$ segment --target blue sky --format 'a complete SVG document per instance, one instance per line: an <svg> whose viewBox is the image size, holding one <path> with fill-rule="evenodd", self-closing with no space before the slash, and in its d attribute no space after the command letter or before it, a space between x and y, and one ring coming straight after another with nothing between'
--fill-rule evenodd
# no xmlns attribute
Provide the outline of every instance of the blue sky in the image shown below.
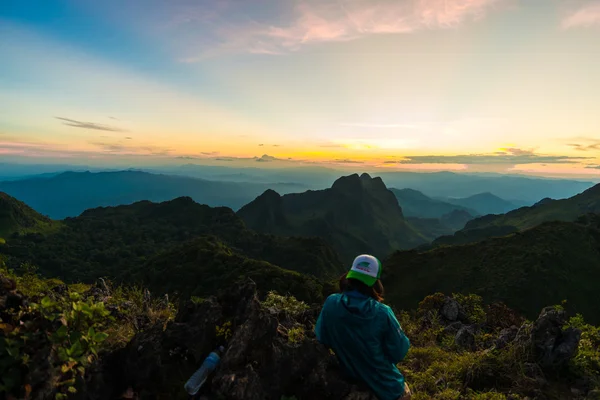
<svg viewBox="0 0 600 400"><path fill-rule="evenodd" d="M217 163L226 158L247 162L266 153L274 163L364 164L397 169L440 169L590 175L600 175L600 74L600 0L417 0L161 1L22 1L4 0L0 6L0 148L0 156L6 160L114 164L158 163L185 157L206 163Z"/></svg>

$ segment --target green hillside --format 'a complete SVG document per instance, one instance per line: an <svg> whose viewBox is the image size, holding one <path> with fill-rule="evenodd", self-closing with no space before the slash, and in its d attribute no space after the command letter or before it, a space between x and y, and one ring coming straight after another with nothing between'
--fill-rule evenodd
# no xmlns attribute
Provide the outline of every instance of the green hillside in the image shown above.
<svg viewBox="0 0 600 400"><path fill-rule="evenodd" d="M600 322L600 296L598 290L600 279L600 216L591 215L574 222L552 222L501 238L489 239L478 243L460 246L442 247L422 253L415 251L396 252L385 264L383 279L387 290L387 299L398 307L414 307L426 294L434 292L451 292L474 293L480 295L489 301L501 301L532 318L544 304L557 304L566 299L572 308L594 322Z"/></svg>
<svg viewBox="0 0 600 400"><path fill-rule="evenodd" d="M229 208L214 208L196 203L189 198L181 198L162 203L141 202L127 206L100 208L86 211L80 217L63 220L61 230L47 234L29 234L10 239L1 251L10 256L14 266L24 261L36 265L44 275L60 277L68 281L92 281L105 275L121 281L129 270L140 267L157 254L202 235L214 235L237 252L249 258L264 260L280 267L313 275L321 278L336 276L344 269L335 251L322 240L317 238L283 238L257 233L248 229L240 218Z"/></svg>
<svg viewBox="0 0 600 400"><path fill-rule="evenodd" d="M322 301L322 285L313 277L278 267L264 261L249 258L235 251L214 237L204 236L192 240L188 243L176 246L152 258L142 265L127 272L124 277L127 282L140 282L157 292L177 292L183 297L195 296L204 297L214 294L217 288L225 288L230 287L241 279L251 278L264 293L269 290L274 290L280 293L289 293L304 301L317 302Z"/></svg>
<svg viewBox="0 0 600 400"><path fill-rule="evenodd" d="M411 248L426 242L426 238L407 222L394 194L388 190L380 178L372 178L367 174L360 175L355 174L338 179L330 189L281 196L273 191L268 191L240 210L238 214L250 228L263 232L286 236L295 235L322 237L337 250L344 262L349 263L353 257L360 253L372 253L384 258L394 250Z"/></svg>
<svg viewBox="0 0 600 400"><path fill-rule="evenodd" d="M513 226L519 229L527 229L548 221L573 221L581 215L589 213L600 213L600 184L568 199L557 200L553 200L546 199L530 207L524 207L499 216L490 216L471 221L464 229L479 229L490 226Z"/></svg>
<svg viewBox="0 0 600 400"><path fill-rule="evenodd" d="M14 233L23 232L46 231L54 229L58 225L48 218L38 213L24 203L0 191L0 237L5 239Z"/></svg>

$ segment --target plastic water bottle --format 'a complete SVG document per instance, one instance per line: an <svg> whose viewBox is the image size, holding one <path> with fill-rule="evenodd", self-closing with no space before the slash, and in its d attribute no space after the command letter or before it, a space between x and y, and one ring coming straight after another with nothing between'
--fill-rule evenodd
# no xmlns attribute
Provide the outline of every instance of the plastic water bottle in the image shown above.
<svg viewBox="0 0 600 400"><path fill-rule="evenodd" d="M220 362L221 358L221 355L224 351L224 347L220 346L218 349L210 353L209 355L204 361L202 365L190 378L187 382L184 387L188 394L192 396L196 395L200 389L206 381L208 377L216 368Z"/></svg>

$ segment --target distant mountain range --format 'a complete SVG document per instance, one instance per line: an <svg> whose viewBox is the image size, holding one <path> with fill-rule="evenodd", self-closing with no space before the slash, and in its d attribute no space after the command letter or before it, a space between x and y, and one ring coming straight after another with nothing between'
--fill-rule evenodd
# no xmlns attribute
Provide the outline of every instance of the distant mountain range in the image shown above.
<svg viewBox="0 0 600 400"><path fill-rule="evenodd" d="M384 280L387 290L387 301L397 307L413 307L425 296L437 291L481 294L490 301L500 300L532 317L545 305L558 303L565 299L573 310L580 312L596 323L600 314L597 285L600 280L600 184L567 200L542 200L533 206L515 210L503 215L488 215L471 221L453 236L437 239L432 247L422 247L436 230L440 232L452 224L460 224L471 215L461 207L438 218L406 217L397 199L380 178L356 174L340 178L328 189L283 195L269 189L235 213L231 208L200 205L187 196L160 203L142 201L129 205L91 209L74 218L53 222L9 195L0 195L0 251L10 267L17 268L23 263L35 264L43 274L71 281L92 282L102 276L122 282L139 282L156 290L204 296L220 285L229 285L239 277L248 276L260 282L262 288L288 291L312 302L320 299L335 278L345 270L353 257L360 253L372 253L384 259ZM447 205L425 199L418 193L402 191L422 202L439 214ZM151 174L141 173L142 179Z"/></svg>
<svg viewBox="0 0 600 400"><path fill-rule="evenodd" d="M399 189L391 188L390 190L394 193L406 217L431 218L440 218L455 211L464 211L474 217L481 213L474 209L455 203L435 199L431 198L416 190L412 189Z"/></svg>
<svg viewBox="0 0 600 400"><path fill-rule="evenodd" d="M513 210L530 204L523 202L511 202L494 195L488 192L486 193L481 193L464 198L447 198L439 199L448 203L464 207L467 209L475 210L476 214L481 216L491 214L503 214Z"/></svg>
<svg viewBox="0 0 600 400"><path fill-rule="evenodd" d="M239 210L238 214L251 228L261 232L287 236L295 235L320 237L331 243L341 256L344 262L349 263L353 257L360 253L373 253L383 258L393 250L411 248L426 242L426 238L406 221L397 200L392 192L388 190L381 178L372 178L367 174L354 174L339 179L328 189L281 196L274 191L270 190Z"/></svg>
<svg viewBox="0 0 600 400"><path fill-rule="evenodd" d="M493 237L503 236L510 233L532 228L545 222L558 221L572 222L584 214L600 214L600 184L570 198L561 200L543 199L529 207L524 207L499 215L487 215L468 222L463 229L450 236L440 237L434 241L434 245L464 244L478 241Z"/></svg>
<svg viewBox="0 0 600 400"><path fill-rule="evenodd" d="M66 172L61 174L6 182L0 182L0 190L25 202L41 213L55 219L77 216L85 210L101 206L114 206L133 203L138 201L147 200L161 202L184 196L193 198L197 202L213 206L225 206L236 209L244 205L269 188L285 193L303 191L304 187L298 184L275 183L271 184L234 182L217 182L181 176L160 175L137 171L120 171L116 172Z"/></svg>
<svg viewBox="0 0 600 400"><path fill-rule="evenodd" d="M381 170L367 171L372 176L379 176L385 181L388 187L403 189L408 188L419 191L432 198L444 200L450 198L464 198L487 192L520 206L530 205L546 197L557 199L570 197L594 185L591 181L560 179L548 179L515 175L438 172L429 173ZM334 181L341 176L350 174L355 171L318 166L294 165L285 166L280 163L272 166L265 157L256 159L264 161L241 166L227 160L217 161L221 165L202 165L183 160L184 164L140 167L131 172L147 172L151 174L198 178L209 181L254 184L261 188L252 198L270 188L282 194L309 190L318 190L329 188ZM0 181L11 181L41 177L47 178L67 171L84 172L88 170L94 173L109 172L121 172L114 169L68 165L36 165L0 163ZM178 193L181 196L189 195L201 202L206 202L191 193ZM239 206L235 201L218 205L229 205L235 208ZM168 198L152 198L156 201L164 201L178 196L172 196ZM88 205L88 207L103 205L118 205L122 203ZM290 185L277 188L277 184ZM133 200L144 200L149 198L137 198Z"/></svg>
<svg viewBox="0 0 600 400"><path fill-rule="evenodd" d="M389 187L401 189L406 188L417 190L432 198L464 198L482 193L490 193L501 198L519 202L518 207L521 203L532 204L546 197L559 199L569 197L581 192L593 186L594 182L558 179L547 179L523 176L492 174L468 174L448 172L420 173L408 172L380 172L376 175L381 177Z"/></svg>

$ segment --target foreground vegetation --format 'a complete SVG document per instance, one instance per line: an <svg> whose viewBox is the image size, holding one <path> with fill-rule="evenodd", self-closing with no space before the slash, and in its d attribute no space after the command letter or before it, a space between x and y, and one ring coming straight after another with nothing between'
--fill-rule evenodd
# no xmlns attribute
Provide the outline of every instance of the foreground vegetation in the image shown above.
<svg viewBox="0 0 600 400"><path fill-rule="evenodd" d="M533 352L517 337L529 334L532 328L530 323L502 304L485 305L479 296L454 294L451 299L439 293L425 298L414 311L397 311L398 318L412 343L408 356L399 366L414 392L416 400L433 399L524 399L530 396L552 399L598 398L600 387L600 329L585 323L580 315L572 316L563 329L576 328L582 332L576 353L566 364L553 368L539 367ZM165 329L176 314L175 302L160 298L154 298L141 288L114 287L108 282L101 281L96 285L74 284L67 285L56 279L43 279L36 275L33 268L25 265L18 274L3 267L0 271L5 302L0 309L0 391L12 394L13 398L24 398L33 390L39 391L42 386L58 400L75 394L97 361L124 347L137 333L158 328ZM287 326L277 329L286 335L288 346L315 345L311 329L293 320L306 318L310 306L291 297L268 292L262 305L270 315L283 315ZM236 327L230 321L214 326L216 336L225 341L234 336ZM449 299L456 303L460 311L455 322L448 321L443 310ZM469 328L473 340L463 340L457 333L457 326ZM503 342L500 338L510 328L519 330L519 335ZM193 303L202 304L205 300L195 297Z"/></svg>
<svg viewBox="0 0 600 400"><path fill-rule="evenodd" d="M55 399L61 399L77 392L77 388L88 369L103 354L125 346L134 335L147 327L166 323L174 317L176 310L174 304L151 298L138 287L115 287L105 282L98 286L79 284L66 285L58 279L45 279L38 276L32 266L24 265L18 274L6 268L4 261L0 261L0 392L18 398L27 398L32 389L53 394Z"/></svg>

